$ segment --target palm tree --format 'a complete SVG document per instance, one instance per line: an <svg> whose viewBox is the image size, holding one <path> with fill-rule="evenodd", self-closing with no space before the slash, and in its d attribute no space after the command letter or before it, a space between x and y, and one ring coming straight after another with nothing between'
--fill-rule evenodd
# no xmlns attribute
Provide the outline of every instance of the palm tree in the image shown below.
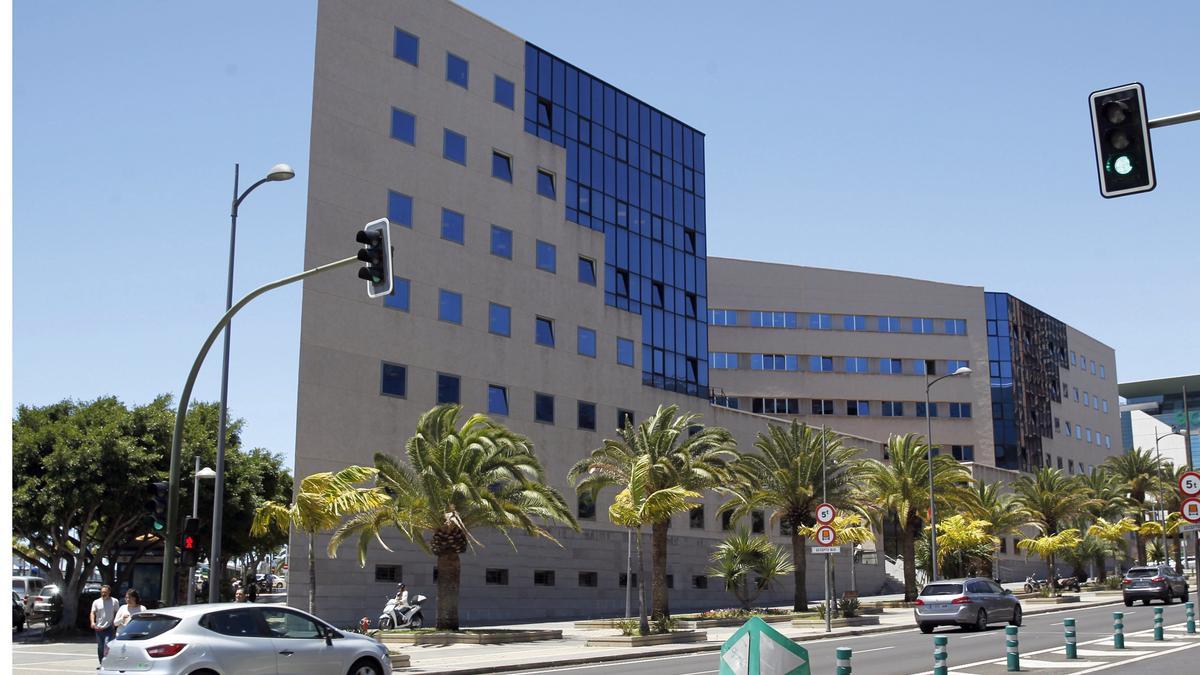
<svg viewBox="0 0 1200 675"><path fill-rule="evenodd" d="M725 589L735 595L744 609L750 610L754 601L775 579L792 571L794 566L788 555L781 546L773 545L765 535L751 536L745 528L739 528L738 532L718 544L710 558L714 564L707 573L724 579ZM755 578L751 585L752 574Z"/></svg>
<svg viewBox="0 0 1200 675"><path fill-rule="evenodd" d="M1088 494L1092 501L1092 505L1087 510L1092 520L1103 519L1110 521L1118 521L1127 514L1132 504L1131 500L1127 496L1121 480L1102 466L1077 478L1085 487Z"/></svg>
<svg viewBox="0 0 1200 675"><path fill-rule="evenodd" d="M974 494L969 506L969 514L975 519L990 523L989 533L999 537L1019 534L1020 528L1030 521L1028 512L1015 502L1015 495L1009 492L1001 492L1002 484L998 482L986 483L978 480L973 487ZM994 554L989 561L989 574L998 580L1000 579L999 556Z"/></svg>
<svg viewBox="0 0 1200 675"><path fill-rule="evenodd" d="M1167 535L1173 540L1174 561L1177 573L1183 574L1182 551L1183 534L1180 528L1185 524L1180 511L1182 504L1182 497L1179 491L1175 488L1179 483L1179 479L1189 470L1186 464L1176 467L1168 461L1164 461L1163 490L1164 499L1162 508L1167 513L1166 528Z"/></svg>
<svg viewBox="0 0 1200 675"><path fill-rule="evenodd" d="M1109 547L1108 553L1117 559L1127 558L1128 554L1126 537L1128 533L1137 531L1138 527L1132 518L1125 517L1114 522L1110 522L1103 518L1098 518L1094 524L1089 527L1087 534L1098 538L1108 543ZM1103 558L1098 558L1101 568L1100 580L1105 580L1107 576Z"/></svg>
<svg viewBox="0 0 1200 675"><path fill-rule="evenodd" d="M1057 532L1050 533L1045 531L1038 537L1024 539L1017 543L1017 548L1025 550L1027 555L1033 553L1044 559L1047 565L1047 576L1052 590L1057 589L1056 575L1054 569L1056 556L1067 552L1077 547L1081 540L1079 530L1072 528Z"/></svg>
<svg viewBox="0 0 1200 675"><path fill-rule="evenodd" d="M874 531L867 525L863 516L853 512L847 512L838 514L830 524L835 533L835 541L840 545L847 545L850 555L851 590L856 590L856 584L854 554L854 548L858 545L874 539ZM815 523L811 525L803 525L798 528L799 535L804 539L810 539L815 537L818 527ZM836 566L830 569L832 585L830 597L836 596Z"/></svg>
<svg viewBox="0 0 1200 675"><path fill-rule="evenodd" d="M335 528L344 514L375 508L386 502L386 495L375 489L356 486L376 476L376 471L369 468L350 466L336 472L317 473L304 478L292 505L267 500L256 510L251 527L251 536L259 537L274 528L285 532L290 526L306 534L307 541L309 583L308 590L308 611L316 614L316 579L314 538L317 533Z"/></svg>
<svg viewBox="0 0 1200 675"><path fill-rule="evenodd" d="M640 457L649 457L648 489L651 493L673 487L697 493L710 488L723 492L730 481L732 463L737 459L736 443L729 431L719 427L694 427L700 416L693 413L678 413L678 406L660 406L654 414L637 425L626 425L619 430L617 439L605 439L603 445L573 466L567 477L579 492L588 492L594 500L605 486L628 486L631 469ZM667 537L671 514L662 514L659 519L651 522L653 587L653 617L660 618L669 616L667 585Z"/></svg>
<svg viewBox="0 0 1200 675"><path fill-rule="evenodd" d="M929 471L928 447L920 435L909 434L902 436L891 436L888 441L888 464L871 458L863 464L862 490L865 503L872 511L872 518L878 526L885 518L896 518L900 527L900 546L904 561L905 600L912 601L916 596L916 573L914 543L928 514L931 489ZM963 507L971 502L970 474L960 463L948 455L933 456L933 475L932 490L939 512L948 513L951 507Z"/></svg>
<svg viewBox="0 0 1200 675"><path fill-rule="evenodd" d="M1161 471L1161 462L1152 450L1135 448L1124 454L1110 457L1102 466L1116 476L1123 485L1125 491L1134 506L1134 518L1139 527L1143 522L1146 495L1157 488ZM1139 535L1136 540L1138 560L1144 565L1146 559L1145 540Z"/></svg>
<svg viewBox="0 0 1200 675"><path fill-rule="evenodd" d="M387 502L375 508L361 509L338 528L328 546L331 557L344 540L356 538L359 563L364 564L368 546L373 539L388 549L380 535L389 526L394 526L409 540L437 558L437 630L459 630L460 557L476 540L471 534L476 528L496 529L516 548L508 533L511 528L558 543L537 521L561 522L577 530L578 525L561 493L546 484L545 474L528 438L511 431L481 414L474 414L458 427L459 405L440 405L423 414L405 448L408 467L388 454L376 453L377 487L388 496Z"/></svg>
<svg viewBox="0 0 1200 675"><path fill-rule="evenodd" d="M822 501L822 481L824 472L824 494L827 501L836 505L846 504L858 474L859 464L854 460L860 450L842 445L840 437L792 420L789 426L769 425L766 433L759 433L754 444L757 453L742 453L737 464L739 484L734 498L721 507L721 512L730 512L733 519L739 519L757 509L771 509L770 522L781 521L790 533L792 551L794 583L793 612L808 610L806 578L807 565L805 541L815 523L815 509Z"/></svg>
<svg viewBox="0 0 1200 675"><path fill-rule="evenodd" d="M1082 537L1076 547L1066 552L1064 556L1067 561L1071 563L1073 576L1082 582L1090 576L1087 572L1086 565L1090 563L1094 566L1098 560L1101 567L1101 581L1105 578L1103 572L1104 559L1113 552L1113 544L1089 532Z"/></svg>
<svg viewBox="0 0 1200 675"><path fill-rule="evenodd" d="M967 576L968 561L975 559L981 562L990 561L998 546L998 538L990 533L993 524L985 520L972 519L961 514L955 514L937 521L937 530L938 567L948 576Z"/></svg>
<svg viewBox="0 0 1200 675"><path fill-rule="evenodd" d="M1031 518L1029 524L1037 528L1044 537L1058 534L1066 524L1080 517L1093 503L1085 485L1075 477L1066 476L1058 468L1042 467L1032 476L1024 475L1013 482L1016 503L1026 510ZM1048 579L1052 589L1057 587L1053 566L1054 550L1048 549L1049 553L1047 560L1050 572ZM1053 540L1060 543L1068 538ZM1073 544L1064 550L1072 548Z"/></svg>

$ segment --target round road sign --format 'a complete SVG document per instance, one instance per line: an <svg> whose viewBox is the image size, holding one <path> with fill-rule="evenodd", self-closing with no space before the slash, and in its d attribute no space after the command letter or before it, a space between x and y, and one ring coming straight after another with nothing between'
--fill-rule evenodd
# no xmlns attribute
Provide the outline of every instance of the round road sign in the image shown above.
<svg viewBox="0 0 1200 675"><path fill-rule="evenodd" d="M1184 519L1191 523L1200 523L1200 497L1188 497L1182 501L1181 505L1180 512ZM818 535L821 533L818 530Z"/></svg>
<svg viewBox="0 0 1200 675"><path fill-rule="evenodd" d="M830 546L834 544L836 540L836 534L832 527L824 525L816 529L815 537L817 542L823 546ZM1197 500L1197 506L1200 507L1200 500Z"/></svg>
<svg viewBox="0 0 1200 675"><path fill-rule="evenodd" d="M828 524L832 522L836 516L837 510L831 504L823 503L816 507L815 513L817 522L821 524Z"/></svg>
<svg viewBox="0 0 1200 675"><path fill-rule="evenodd" d="M1200 495L1200 472L1192 471L1187 471L1180 476L1178 485L1182 495L1187 496L1195 496Z"/></svg>

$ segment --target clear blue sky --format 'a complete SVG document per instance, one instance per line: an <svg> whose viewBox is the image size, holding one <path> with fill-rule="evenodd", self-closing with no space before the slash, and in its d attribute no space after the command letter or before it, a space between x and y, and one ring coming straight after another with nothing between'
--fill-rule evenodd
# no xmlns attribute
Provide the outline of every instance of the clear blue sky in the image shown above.
<svg viewBox="0 0 1200 675"><path fill-rule="evenodd" d="M1148 194L1104 201L1098 194L1086 97L1093 90L1137 80L1145 84L1152 117L1200 109L1200 77L1195 48L1200 5L1194 2L824 3L627 2L585 3L525 0L463 3L474 11L706 132L710 254L919 277L1010 292L1116 348L1120 381L1200 372L1197 232L1200 222L1200 122L1153 131L1159 188ZM30 404L114 394L131 403L180 389L197 348L223 307L233 162L241 162L246 182L281 160L296 166L297 180L263 186L242 206L236 293L300 270L304 232L315 13L312 1L59 3L17 0L14 9L14 401ZM234 324L230 399L232 414L247 418L246 441L291 456L294 441L300 295L298 287L275 292L246 309ZM218 397L219 347L204 368L195 396L208 401Z"/></svg>

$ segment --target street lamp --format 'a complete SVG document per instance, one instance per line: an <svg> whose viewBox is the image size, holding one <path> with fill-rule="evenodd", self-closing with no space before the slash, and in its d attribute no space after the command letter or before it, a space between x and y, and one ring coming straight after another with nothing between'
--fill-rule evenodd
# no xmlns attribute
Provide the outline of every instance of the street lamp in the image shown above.
<svg viewBox="0 0 1200 675"><path fill-rule="evenodd" d="M939 381L947 378L962 375L969 375L972 371L969 367L963 366L951 373L929 381L928 366L925 370L925 398L926 402L925 415L927 422L927 453L929 477L930 507L929 511L930 523L930 547L931 581L937 581L936 516L934 494L933 451L930 396L930 388Z"/></svg>
<svg viewBox="0 0 1200 675"><path fill-rule="evenodd" d="M1158 510L1162 529L1161 533L1162 547L1162 553L1165 563L1167 556L1166 522L1166 515L1162 498L1161 489L1157 489L1156 495L1159 506ZM1170 432L1160 435L1156 432L1155 446L1156 452L1156 458L1161 468L1161 455L1159 447L1159 441L1163 438L1173 435L1177 435L1185 438L1185 452L1187 448L1186 443L1187 437L1175 427L1172 427Z"/></svg>
<svg viewBox="0 0 1200 675"><path fill-rule="evenodd" d="M213 563L220 560L224 493L225 450L227 422L227 398L231 323L224 329L224 337L220 394L212 531L212 540L210 552L209 602L216 603L219 599L221 565ZM226 311L230 310L232 303L237 216L240 204L251 192L264 183L286 181L295 177L295 172L289 164L279 163L270 168L266 176L253 184L239 195L239 179L240 165L235 163L235 175L231 213L230 243L227 280Z"/></svg>
<svg viewBox="0 0 1200 675"><path fill-rule="evenodd" d="M195 458L195 465L193 495L193 501L192 518L198 517L199 495L199 484L201 479L209 480L216 477L216 472L212 469L208 467L200 468L200 458L198 454ZM189 570L188 584L187 589L187 604L192 605L195 601L195 581L196 567L192 566Z"/></svg>

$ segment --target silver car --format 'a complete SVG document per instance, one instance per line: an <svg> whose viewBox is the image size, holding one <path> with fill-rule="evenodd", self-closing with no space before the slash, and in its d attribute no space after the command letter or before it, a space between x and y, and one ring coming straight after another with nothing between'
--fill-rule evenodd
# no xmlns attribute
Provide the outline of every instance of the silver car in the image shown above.
<svg viewBox="0 0 1200 675"><path fill-rule="evenodd" d="M389 675L393 672L387 647L366 636L340 631L308 613L282 606L223 603L163 608L138 614L109 642L99 672L107 674L130 673L157 673L219 675Z"/></svg>
<svg viewBox="0 0 1200 675"><path fill-rule="evenodd" d="M938 625L958 625L970 630L985 630L989 623L1005 621L1014 626L1020 626L1022 621L1022 609L1019 601L1010 590L1001 588L994 580L978 577L957 580L947 580L930 583L923 588L914 604L914 617L922 633L931 633Z"/></svg>

